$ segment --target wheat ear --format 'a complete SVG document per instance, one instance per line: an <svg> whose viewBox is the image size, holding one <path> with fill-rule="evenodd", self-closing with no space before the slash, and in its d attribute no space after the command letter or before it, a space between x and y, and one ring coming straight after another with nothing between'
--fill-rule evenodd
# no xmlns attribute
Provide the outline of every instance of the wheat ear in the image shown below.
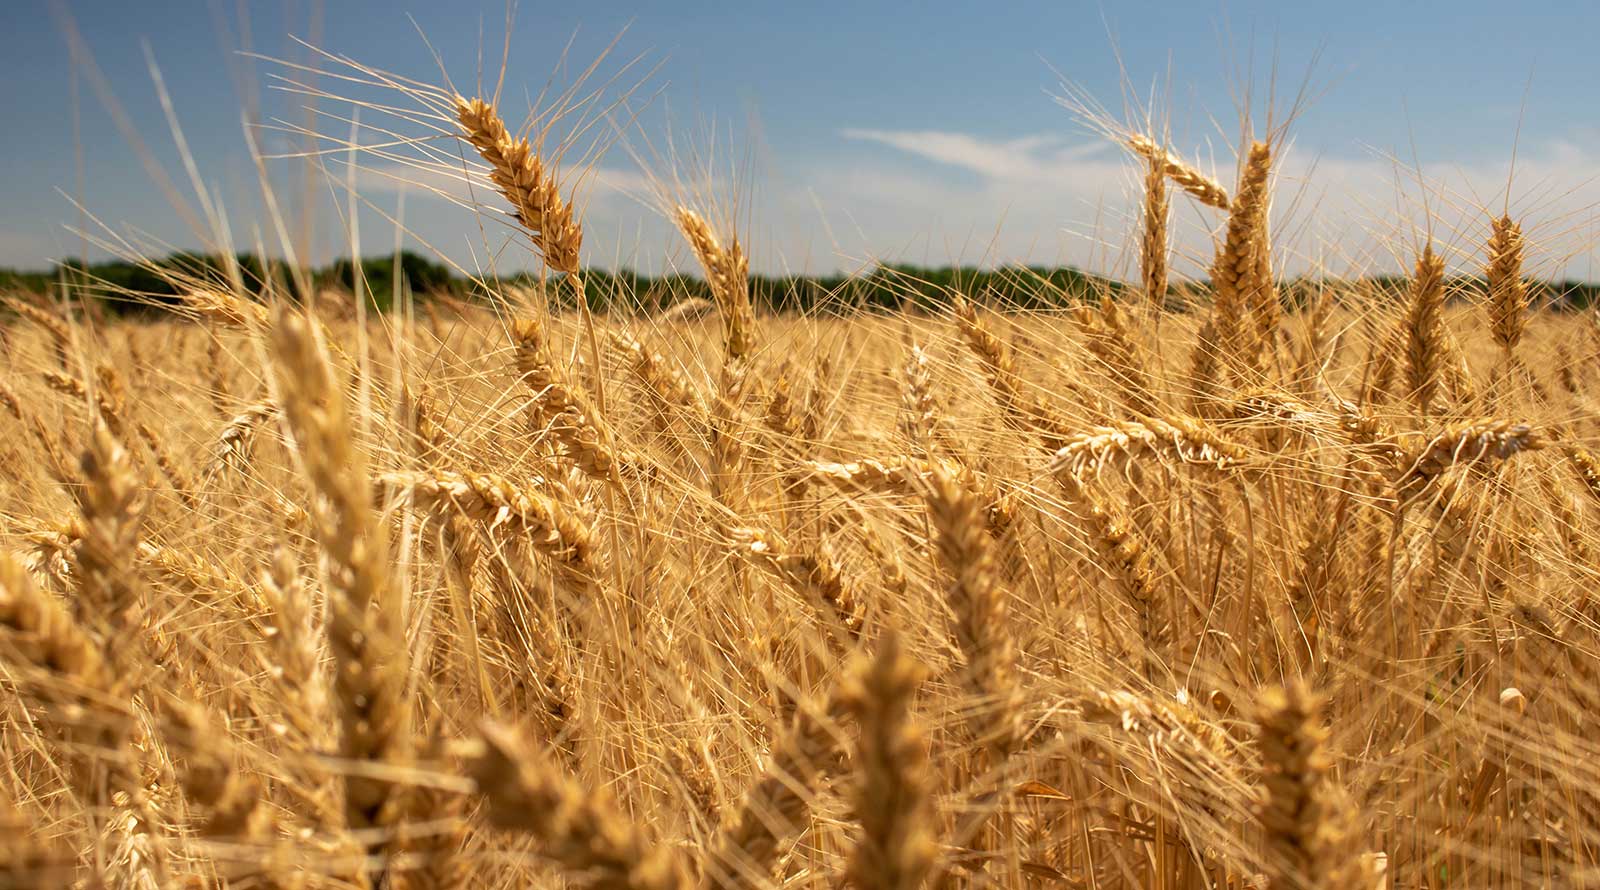
<svg viewBox="0 0 1600 890"><path fill-rule="evenodd" d="M984 367L988 379L1009 424L1018 430L1038 434L1047 450L1059 449L1069 434L1063 421L1043 402L1027 391L1026 386L1018 371L1012 348L995 334L970 302L958 294L953 297L952 310L956 323L970 349Z"/></svg>
<svg viewBox="0 0 1600 890"><path fill-rule="evenodd" d="M1322 724L1320 700L1297 684L1287 689L1271 689L1265 694L1258 723L1258 736L1263 764L1262 782L1267 798L1258 818L1264 837L1269 880L1272 890L1354 890L1361 885L1359 865L1349 860L1348 810L1338 794L1326 745L1328 734Z"/></svg>
<svg viewBox="0 0 1600 890"><path fill-rule="evenodd" d="M1155 314L1164 309L1168 287L1168 266L1170 201L1166 189L1164 163L1150 157L1144 182L1145 190L1143 207L1144 221L1141 245L1141 275L1147 307Z"/></svg>
<svg viewBox="0 0 1600 890"><path fill-rule="evenodd" d="M1220 183L1172 155L1151 139L1141 134L1135 134L1127 138L1128 145L1135 153L1149 160L1151 164L1202 204L1223 210L1229 209L1230 203L1227 191Z"/></svg>
<svg viewBox="0 0 1600 890"><path fill-rule="evenodd" d="M7 795L0 793L0 886L22 890L46 890L52 888L73 886L75 878L79 877L75 853L57 839L45 837L38 824L19 812ZM90 881L95 885L104 885L106 877L96 871L91 873Z"/></svg>
<svg viewBox="0 0 1600 890"><path fill-rule="evenodd" d="M142 622L135 612L145 606L136 568L144 500L143 487L131 469L131 457L103 423L96 422L80 464L85 484L78 496L84 531L74 548L80 603L93 624L122 643Z"/></svg>
<svg viewBox="0 0 1600 890"><path fill-rule="evenodd" d="M1523 452L1541 449L1546 444L1545 437L1529 425L1497 420L1484 420L1464 424L1447 429L1402 452L1397 460L1393 483L1401 506L1412 502L1434 481L1452 466L1501 461Z"/></svg>
<svg viewBox="0 0 1600 890"><path fill-rule="evenodd" d="M825 620L836 621L852 639L860 637L863 621L861 603L852 586L844 579L842 566L826 542L809 551L794 549L775 532L765 528L743 527L731 531L736 553L781 580L802 597L822 605Z"/></svg>
<svg viewBox="0 0 1600 890"><path fill-rule="evenodd" d="M455 112L462 133L489 165L490 179L512 206L515 219L527 233L535 250L552 270L565 273L578 271L582 231L568 203L562 199L553 173L527 138L513 138L495 108L481 99L456 96Z"/></svg>
<svg viewBox="0 0 1600 890"><path fill-rule="evenodd" d="M748 261L737 239L733 239L725 246L702 216L687 207L677 207L673 220L689 243L705 273L724 323L725 335L725 354L730 361L747 358L757 346L755 322L749 294Z"/></svg>
<svg viewBox="0 0 1600 890"><path fill-rule="evenodd" d="M589 477L613 486L621 486L623 468L637 471L646 466L645 458L618 448L612 431L598 408L590 404L586 396L572 384L551 356L545 324L534 318L521 318L513 323L513 335L516 346L516 364L522 380L535 396L529 414L537 433L546 429L562 444L567 456Z"/></svg>
<svg viewBox="0 0 1600 890"><path fill-rule="evenodd" d="M1527 284L1522 277L1525 248L1525 242L1520 226L1507 215L1493 221L1488 247L1488 260L1485 270L1488 292L1488 310L1491 334L1503 351L1508 362L1513 358L1515 349L1522 337L1526 324L1529 301Z"/></svg>
<svg viewBox="0 0 1600 890"><path fill-rule="evenodd" d="M1277 300L1271 279L1266 228L1271 149L1267 143L1257 142L1252 145L1241 176L1239 192L1232 203L1225 238L1212 267L1212 282L1215 293L1211 318L1221 355L1229 370L1237 374L1254 371L1259 367L1260 330L1266 304Z"/></svg>
<svg viewBox="0 0 1600 890"><path fill-rule="evenodd" d="M928 481L926 493L930 521L937 534L935 547L951 578L945 596L955 618L951 629L966 662L959 681L982 705L970 722L972 736L991 753L991 765L998 765L1015 748L1018 731L1016 668L1016 644L1007 625L1007 593L999 583L991 540L984 532L984 505L959 476L935 468Z"/></svg>
<svg viewBox="0 0 1600 890"><path fill-rule="evenodd" d="M877 890L917 890L933 865L936 849L931 830L932 801L925 740L911 717L911 706L925 671L902 651L897 635L890 633L880 642L877 655L859 668L855 680L845 693L846 706L855 715L859 729L856 757L855 811L863 833L851 854L846 874L852 886Z"/></svg>
<svg viewBox="0 0 1600 890"><path fill-rule="evenodd" d="M18 298L8 296L3 298L3 302L16 313L43 328L51 340L57 361L63 372L71 368L72 332L68 323L58 315L44 310Z"/></svg>
<svg viewBox="0 0 1600 890"><path fill-rule="evenodd" d="M1428 245L1418 260L1411 284L1408 310L1404 320L1406 383L1421 415L1426 416L1432 412L1437 391L1442 382L1446 357L1445 330L1442 316L1444 305L1444 259Z"/></svg>
<svg viewBox="0 0 1600 890"><path fill-rule="evenodd" d="M683 861L669 849L652 845L635 825L627 820L600 789L584 788L558 770L547 758L529 748L512 729L489 723L481 729L481 749L466 767L484 799L488 821L497 827L526 834L538 842L540 853L567 871L572 880L593 890L687 890L690 881Z"/></svg>
<svg viewBox="0 0 1600 890"><path fill-rule="evenodd" d="M800 705L794 727L779 744L761 778L746 792L738 810L728 814L709 843L704 885L707 890L750 890L764 886L776 864L783 841L803 829L814 784L823 770L836 760L838 740L829 719L840 709L840 702L832 700L819 709Z"/></svg>
<svg viewBox="0 0 1600 890"><path fill-rule="evenodd" d="M1077 307L1074 316L1085 336L1087 349L1100 363L1118 391L1126 408L1136 414L1151 414L1157 409L1147 369L1151 364L1139 339L1114 301L1107 294L1101 300L1097 311L1086 306Z"/></svg>
<svg viewBox="0 0 1600 890"><path fill-rule="evenodd" d="M598 591L602 576L591 529L561 502L531 489L490 474L437 471L421 473L385 473L376 477L377 489L383 498L408 503L421 510L440 513L449 508L480 524L487 534L504 529L551 558L561 570L564 578L577 586L577 592L588 595Z"/></svg>
<svg viewBox="0 0 1600 890"><path fill-rule="evenodd" d="M328 603L326 634L334 665L335 706L341 728L340 753L355 763L397 764L408 759L410 742L407 657L401 639L399 602L391 582L386 554L388 538L371 509L364 460L354 441L344 397L309 319L281 309L269 332L283 414L295 438L303 470L319 496L313 515L317 537L327 561ZM395 816L391 783L358 773L345 777L345 816L350 830L392 827Z"/></svg>
<svg viewBox="0 0 1600 890"><path fill-rule="evenodd" d="M1235 468L1248 462L1248 454L1244 448L1216 433L1202 421L1180 415L1148 417L1143 421L1128 421L1097 427L1072 437L1056 452L1051 468L1053 472L1066 474L1082 481L1091 478L1109 469L1126 474L1140 459L1156 461L1170 468L1184 465L1219 470Z"/></svg>

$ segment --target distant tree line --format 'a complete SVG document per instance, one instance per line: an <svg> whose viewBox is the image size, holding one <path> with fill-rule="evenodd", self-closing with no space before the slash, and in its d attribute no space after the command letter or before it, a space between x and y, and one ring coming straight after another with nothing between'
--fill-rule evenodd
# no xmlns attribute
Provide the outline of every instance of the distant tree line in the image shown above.
<svg viewBox="0 0 1600 890"><path fill-rule="evenodd" d="M862 274L751 276L751 300L769 310L840 312L938 309L957 293L988 304L1027 311L1060 308L1108 295L1119 299L1131 286L1067 266L935 267L884 264ZM98 299L111 311L142 311L177 302L188 282L203 281L225 286L230 276L222 256L177 253L149 263L69 261L48 272L22 272L0 268L0 290L44 292L65 286L76 299ZM482 296L480 286L421 254L405 250L397 255L363 258L358 264L346 258L308 272L312 286L355 292L359 272L361 288L371 307L386 312L397 300L426 300L440 294L467 300ZM592 309L618 307L653 312L689 298L711 299L708 283L696 276L673 274L652 276L625 269L584 271L584 294ZM1403 300L1409 283L1403 276L1371 276L1358 281L1303 278L1280 281L1281 298L1290 311L1308 304L1327 287L1365 292L1387 300ZM1579 311L1600 303L1600 285L1588 283L1532 281L1535 303ZM266 263L254 254L239 254L233 262L246 292L293 291L282 263ZM572 282L559 277L544 279L523 275L510 277L502 284L546 288L560 305L575 306L577 295ZM1206 300L1208 283L1201 281L1173 285L1167 296L1168 305L1178 308ZM1465 295L1483 291L1482 279L1458 277L1448 282L1452 294Z"/></svg>
<svg viewBox="0 0 1600 890"><path fill-rule="evenodd" d="M0 268L0 290L46 291L65 286L77 297L85 296L102 300L112 310L136 311L178 301L191 282L207 282L226 287L230 279L229 265L222 256L182 252L142 264L118 260L84 264L76 260L65 261L49 272L26 272ZM335 288L355 292L359 267L363 291L375 307L387 311L397 294L431 295L441 292L464 293L465 283L447 266L408 250L397 255L363 258L359 265L346 258L310 271L310 282L316 288ZM233 258L242 288L253 295L272 288L288 290L287 272L281 263L265 263L255 254L240 254Z"/></svg>
<svg viewBox="0 0 1600 890"><path fill-rule="evenodd" d="M756 305L775 311L895 311L904 308L927 310L946 304L953 292L1016 309L1033 310L1057 308L1106 294L1121 294L1125 284L1067 267L1002 267L997 269L880 265L863 274L752 276L749 283L751 298ZM584 274L584 293L592 308L603 308L620 303L650 312L689 299L712 299L709 285L700 277L685 275L646 276L630 270L615 271L587 270ZM557 304L575 306L577 293L569 280L548 281ZM513 280L512 284L531 284L535 282Z"/></svg>

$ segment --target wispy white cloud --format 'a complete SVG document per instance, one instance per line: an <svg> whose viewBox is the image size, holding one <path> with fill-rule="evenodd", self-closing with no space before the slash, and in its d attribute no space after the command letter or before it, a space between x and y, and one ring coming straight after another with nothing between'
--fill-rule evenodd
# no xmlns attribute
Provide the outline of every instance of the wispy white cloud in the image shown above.
<svg viewBox="0 0 1600 890"><path fill-rule="evenodd" d="M936 255L941 247L958 247L965 256L944 255L941 260L1070 262L1114 273L1129 271L1134 260L1141 184L1134 163L1117 152L1050 136L1001 139L945 130L856 130L842 131L842 136L891 148L883 157L810 170L805 187L830 214L849 223L834 227L842 253L870 256L906 252L908 244ZM1273 224L1283 268L1292 273L1319 268L1342 274L1403 268L1419 238L1429 237L1455 256L1457 265L1474 264L1487 230L1487 215L1504 207L1510 160L1439 159L1416 169L1375 153L1351 157L1322 157L1292 146L1277 165ZM1577 140L1522 147L1511 188L1511 214L1525 220L1545 274L1593 277L1597 273L1595 249L1600 229L1600 154ZM1209 210L1178 203L1175 250L1188 273L1204 276L1219 218ZM915 167L894 160L908 155L934 163Z"/></svg>
<svg viewBox="0 0 1600 890"><path fill-rule="evenodd" d="M845 138L875 142L937 162L963 168L991 179L1007 181L1028 181L1053 180L1081 169L1087 159L1110 154L1110 146L1101 141L1073 145L1056 136L1032 136L1008 140L989 140L965 133L939 130L893 131L866 129L845 129L841 133Z"/></svg>

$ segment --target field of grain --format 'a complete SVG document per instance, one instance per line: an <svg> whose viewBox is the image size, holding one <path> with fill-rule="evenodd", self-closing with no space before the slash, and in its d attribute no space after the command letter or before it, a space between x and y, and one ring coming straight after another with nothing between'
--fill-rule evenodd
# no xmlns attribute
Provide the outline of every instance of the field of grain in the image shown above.
<svg viewBox="0 0 1600 890"><path fill-rule="evenodd" d="M539 290L486 285L481 301L355 319L332 297L195 280L167 314L117 321L72 303L11 294L0 368L0 689L0 887L588 887L608 890L1568 887L1600 885L1600 614L1594 556L1600 544L1600 427L1587 393L1600 373L1600 332L1591 316L1530 307L1521 221L1484 213L1480 248L1455 246L1474 277L1453 276L1425 238L1403 288L1331 282L1293 313L1280 300L1267 224L1274 143L1245 145L1237 183L1220 184L1131 130L1129 162L1147 166L1140 278L1117 299L1025 316L955 295L936 313L776 315L751 304L739 234L687 206L668 206L717 297L708 314L554 311ZM510 129L490 102L410 89L481 165L484 214L506 214L551 273L582 282L582 225L538 145ZM1167 216L1180 200L1214 208L1217 248L1208 299L1169 301Z"/></svg>

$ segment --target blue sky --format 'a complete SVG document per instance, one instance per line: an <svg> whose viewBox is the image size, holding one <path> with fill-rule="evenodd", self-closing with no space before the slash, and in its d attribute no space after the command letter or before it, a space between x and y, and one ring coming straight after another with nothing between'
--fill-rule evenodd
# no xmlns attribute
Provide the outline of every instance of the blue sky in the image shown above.
<svg viewBox="0 0 1600 890"><path fill-rule="evenodd" d="M1274 210L1286 268L1322 266L1344 271L1393 267L1426 228L1465 264L1486 227L1485 213L1503 206L1514 138L1521 134L1511 205L1543 249L1545 272L1595 278L1600 220L1600 113L1591 60L1600 25L1600 3L1535 3L1512 14L1490 2L1289 4L1275 2L967 3L521 3L514 22L508 94L520 98L551 78L564 45L580 68L625 28L607 71L636 56L653 72L635 97L650 100L625 138L638 147L705 143L712 130L750 157L747 238L762 269L823 272L885 259L930 263L1071 262L1113 272L1125 269L1136 178L1126 160L1050 99L1061 73L1121 115L1125 77L1142 93L1161 86L1175 148L1231 180L1241 92L1248 89L1259 117L1275 84L1282 107L1308 77L1315 97L1292 125ZM0 5L0 51L10 64L0 87L0 159L0 265L38 267L79 250L79 212L64 195L83 194L97 238L108 228L139 244L201 244L114 123L65 40L62 10L71 18L129 122L192 205L194 199L152 85L144 44L164 74L202 178L225 203L235 243L275 243L240 124L244 94L257 96L266 118L304 119L300 97L262 88L281 67L237 55L244 42L268 57L305 58L290 34L384 70L437 83L441 76L417 32L425 33L457 84L473 83L480 53L497 69L506 13L503 2L420 4L377 2L113 2L14 0ZM606 154L582 191L589 262L655 270L687 262L664 227L629 152ZM471 268L493 253L503 269L527 264L521 248L435 196L410 188L402 212L411 235ZM377 170L362 172L361 244L369 254L392 247L400 191ZM1179 267L1202 272L1211 217L1179 207ZM320 262L349 248L323 184L311 250ZM300 164L268 161L280 198L298 214ZM289 148L282 134L261 133L268 154ZM349 127L327 120L317 128L344 137Z"/></svg>

